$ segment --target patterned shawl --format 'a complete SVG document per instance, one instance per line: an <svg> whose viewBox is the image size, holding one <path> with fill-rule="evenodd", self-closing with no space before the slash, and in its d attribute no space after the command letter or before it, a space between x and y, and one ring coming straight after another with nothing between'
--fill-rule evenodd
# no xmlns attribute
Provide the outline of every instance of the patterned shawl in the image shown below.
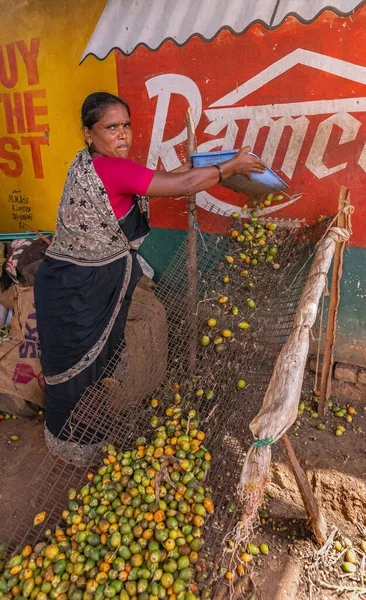
<svg viewBox="0 0 366 600"><path fill-rule="evenodd" d="M107 193L103 184L96 172L89 152L87 148L78 153L70 167L59 207L55 235L51 244L46 251L46 255L58 260L65 260L78 265L99 266L112 262L128 254L130 246L128 241L120 228L109 201Z"/></svg>

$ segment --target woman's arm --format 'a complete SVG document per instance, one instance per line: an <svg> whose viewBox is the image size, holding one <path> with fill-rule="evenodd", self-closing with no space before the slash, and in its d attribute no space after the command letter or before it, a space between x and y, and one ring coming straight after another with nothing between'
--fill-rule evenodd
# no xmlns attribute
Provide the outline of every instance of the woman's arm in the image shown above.
<svg viewBox="0 0 366 600"><path fill-rule="evenodd" d="M190 159L178 167L168 172L171 173L180 173L189 171L193 166L193 164L191 160Z"/></svg>
<svg viewBox="0 0 366 600"><path fill-rule="evenodd" d="M218 183L220 177L220 173L216 167L202 167L204 168L191 169L186 172L173 172L167 173L163 171L155 171L151 182L147 190L146 195L150 197L167 197L188 196L211 187ZM242 148L233 158L220 164L223 174L223 180L235 174L243 174L250 178L250 172L264 172L266 167L261 160L248 154L250 147Z"/></svg>

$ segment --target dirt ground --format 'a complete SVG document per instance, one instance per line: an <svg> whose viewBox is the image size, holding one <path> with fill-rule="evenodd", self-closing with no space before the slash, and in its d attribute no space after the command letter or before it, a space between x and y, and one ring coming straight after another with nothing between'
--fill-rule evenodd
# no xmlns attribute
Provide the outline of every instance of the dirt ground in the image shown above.
<svg viewBox="0 0 366 600"><path fill-rule="evenodd" d="M364 431L366 433L366 406L355 404L356 412L351 423L347 423L330 413L325 422L325 430L319 431L315 425L320 422L305 411L289 434L297 456L306 472L327 523L329 534L334 526L344 536L351 539L356 548L362 539L359 527L366 526L366 452ZM252 562L253 568L253 590L246 598L261 600L330 600L341 597L354 600L359 597L353 592L339 593L316 584L311 588L309 574L314 554L319 548L314 543L300 496L280 442L274 448L271 476L267 489L274 498L266 497L266 515L252 540L258 545L264 541L270 547L268 556L255 557ZM15 513L26 492L30 479L46 452L43 436L43 421L41 416L36 421L24 422L17 419L1 420L0 425L0 536L5 543L9 538L16 524ZM329 567L334 576L329 579L331 586L335 581L342 586L355 587L352 577L344 575L338 564L334 567ZM340 437L335 436L335 426L341 423L345 425L345 433ZM320 571L315 574L315 580L323 580L330 575ZM18 436L18 440L10 441L12 435Z"/></svg>
<svg viewBox="0 0 366 600"><path fill-rule="evenodd" d="M314 555L321 548L315 544L299 492L285 455L282 445L278 444L275 448L268 490L275 499L266 498L266 509L270 516L255 535L253 541L258 545L263 542L267 543L270 549L269 555L256 561L254 572L254 580L257 585L255 600L332 600L340 597L355 600L360 597L353 592L341 591L346 587L358 587L340 568L342 560L332 567L320 568L313 577L308 576L312 569ZM366 406L359 404L356 408L357 412L351 423L345 423L329 411L324 430L318 430L316 426L322 420L313 418L305 411L288 434L300 463L307 475L326 522L329 535L336 528L338 536L349 538L356 549L366 536L366 446L365 442L366 424ZM335 434L335 429L340 423L346 425L344 434L338 438ZM338 590L327 589L318 583L327 579L330 586L338 586ZM333 549L333 556L338 554Z"/></svg>

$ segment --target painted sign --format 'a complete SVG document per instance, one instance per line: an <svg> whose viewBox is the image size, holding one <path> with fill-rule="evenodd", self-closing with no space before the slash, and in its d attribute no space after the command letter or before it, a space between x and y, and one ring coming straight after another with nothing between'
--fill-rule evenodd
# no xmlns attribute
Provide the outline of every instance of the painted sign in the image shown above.
<svg viewBox="0 0 366 600"><path fill-rule="evenodd" d="M319 13L318 2L297 2L298 18L283 13L285 3L265 0L263 12L255 2L246 4L233 0L214 12L208 24L206 16L211 0L202 0L189 23L179 0L170 0L167 4L158 0L96 0L92 6L85 0L76 4L67 0L62 16L53 2L45 16L35 0L31 5L18 5L0 14L3 24L0 42L0 190L2 230L23 230L30 227L54 229L57 208L68 166L83 143L80 127L80 107L87 94L99 88L118 93L131 104L134 139L131 157L153 168L174 169L185 157L185 113L189 104L193 107L200 151L237 148L247 144L290 185L290 198L262 210L264 214L314 221L317 215L335 213L340 184L348 185L357 213L352 244L365 247L366 213L363 200L366 165L365 133L366 75L363 38L366 24L366 6L353 9L353 0L336 0L336 8ZM186 227L186 199L152 199L152 225L163 228L182 229ZM213 206L228 211L247 202L245 197L218 186L197 196L200 210ZM76 22L80 23L74 43L70 46L68 34ZM171 24L172 5L176 11ZM152 19L143 18L146 10ZM53 35L48 35L50 22ZM23 32L20 25L28 23Z"/></svg>
<svg viewBox="0 0 366 600"><path fill-rule="evenodd" d="M44 179L44 173L42 155L42 147L49 145L49 127L46 89L40 86L40 79L38 65L40 38L36 37L27 41L22 39L0 46L0 84L4 90L0 95L0 103L2 104L3 128L0 139L0 171L7 179L18 179L22 174L28 163L31 168L29 175L37 179ZM32 210L27 197L22 194L20 190L14 189L8 196L8 203L11 210L12 219L17 222L19 230L28 230L27 224L33 220ZM17 92L20 77L26 87Z"/></svg>
<svg viewBox="0 0 366 600"><path fill-rule="evenodd" d="M0 47L0 84L9 91L2 93L0 99L3 105L6 135L0 138L0 169L7 177L18 178L23 172L23 162L19 151L21 145L29 148L31 161L35 178L44 178L41 149L42 145L48 145L48 137L49 125L47 121L40 122L39 117L48 116L48 110L45 102L46 94L46 89L28 89L16 92L12 91L17 86L19 77L19 62L24 63L26 74L26 86L38 86L40 82L38 67L38 57L40 42L40 38L32 38L27 46L26 40L18 40ZM40 132L44 135L28 135ZM9 70L5 69L8 63Z"/></svg>
<svg viewBox="0 0 366 600"><path fill-rule="evenodd" d="M277 217L303 218L312 223L319 214L333 214L337 209L339 188L342 183L351 189L351 197L358 216L354 224L353 245L366 246L366 216L363 197L366 180L366 93L366 73L364 51L359 41L366 26L366 7L360 9L350 18L341 18L327 10L312 23L304 25L291 16L277 29L272 31L257 23L239 37L223 30L210 44L195 36L180 48L168 40L155 52L140 46L130 57L116 51L116 58L119 94L131 103L135 135L133 151L136 158L151 167L169 170L179 166L185 153L184 113L188 105L192 106L197 128L198 151L225 150L250 145L257 154L290 185L290 195L303 194L297 202L289 198L281 204L263 209L264 214L274 213ZM186 227L186 200L153 200L153 225L178 229ZM211 190L198 194L197 201L200 207L214 206L224 210L231 210L245 203L246 198L217 186Z"/></svg>
<svg viewBox="0 0 366 600"><path fill-rule="evenodd" d="M85 96L97 88L107 89L113 93L117 91L115 61L113 55L102 63L92 58L80 66L80 60L88 35L92 34L105 5L105 0L95 0L91 6L89 0L81 0L77 3L65 0L61 11L59 3L47 2L47 12L40 0L30 2L0 3L0 21L2 25L0 37L0 231L26 231L30 226L39 229L54 230L57 210L68 167L83 143L80 119L80 109ZM70 45L70 31L74 37Z"/></svg>

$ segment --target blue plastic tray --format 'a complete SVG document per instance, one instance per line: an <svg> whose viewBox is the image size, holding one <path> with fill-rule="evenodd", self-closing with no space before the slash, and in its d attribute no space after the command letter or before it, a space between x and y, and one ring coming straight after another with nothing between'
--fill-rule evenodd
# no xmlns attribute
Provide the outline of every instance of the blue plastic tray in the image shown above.
<svg viewBox="0 0 366 600"><path fill-rule="evenodd" d="M240 174L234 175L224 180L221 185L242 193L251 194L263 194L286 189L289 187L281 178L268 167L267 167L264 173L259 173L251 172L252 179ZM224 162L234 157L238 150L229 150L225 151L218 151L192 154L191 157L194 168L201 167L210 166ZM257 158L256 154L250 153L253 156Z"/></svg>

